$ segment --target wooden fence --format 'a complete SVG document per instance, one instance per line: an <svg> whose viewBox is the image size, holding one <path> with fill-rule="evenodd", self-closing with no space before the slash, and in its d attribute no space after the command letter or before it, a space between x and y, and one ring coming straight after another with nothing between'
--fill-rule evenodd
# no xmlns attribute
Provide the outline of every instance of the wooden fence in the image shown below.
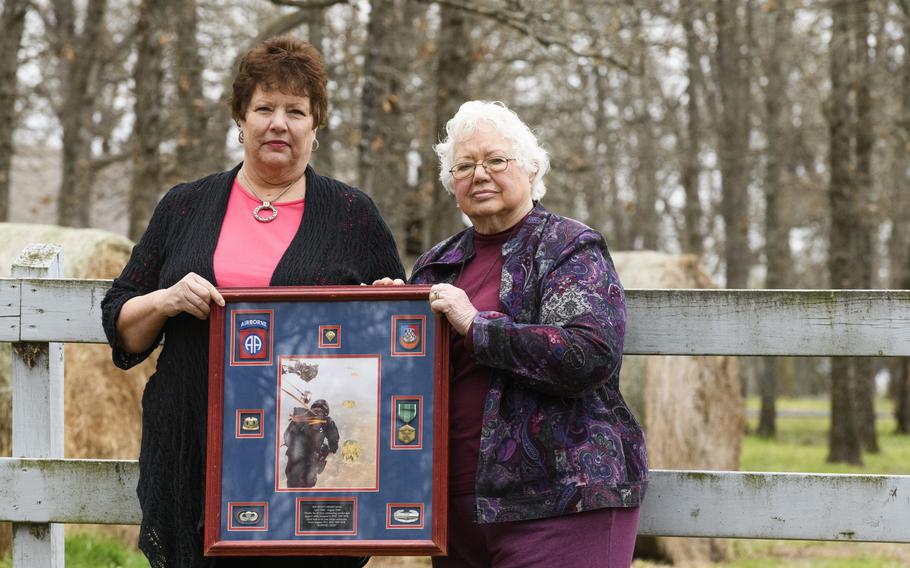
<svg viewBox="0 0 910 568"><path fill-rule="evenodd" d="M135 490L139 471L136 461L63 459L63 342L103 343L100 304L109 281L63 279L60 247L38 244L25 249L13 266L11 279L0 279L0 341L13 342L13 457L0 459L0 519L14 522L13 566L33 568L63 565L62 523L135 524L141 520ZM627 290L628 319L626 354L697 355L910 356L910 291L635 290ZM848 475L654 470L641 516L640 534L669 536L910 542L910 475Z"/></svg>

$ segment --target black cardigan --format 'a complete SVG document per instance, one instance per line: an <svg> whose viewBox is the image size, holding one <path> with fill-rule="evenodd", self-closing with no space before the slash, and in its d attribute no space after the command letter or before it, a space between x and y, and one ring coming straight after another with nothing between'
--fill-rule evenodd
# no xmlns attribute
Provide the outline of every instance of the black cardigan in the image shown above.
<svg viewBox="0 0 910 568"><path fill-rule="evenodd" d="M209 323L184 313L169 319L161 332L168 337L159 358L156 371L146 385L142 400L143 422L138 495L143 514L139 545L154 568L213 566L212 561L202 557ZM153 347L142 354L128 354L117 341L116 322L123 304L131 298L173 285L191 270L217 285L212 262L233 182L239 167L174 187L160 200L147 229L132 253L130 260L102 301L103 325L112 350L114 363L125 370L143 361L160 342L160 336ZM382 277L404 278L404 271L392 236L371 199L358 190L330 178L319 176L308 166L305 208L301 226L274 271L270 286L294 285L365 284ZM321 566L325 563L314 557L311 562L294 561L295 566ZM362 561L347 564L360 567Z"/></svg>

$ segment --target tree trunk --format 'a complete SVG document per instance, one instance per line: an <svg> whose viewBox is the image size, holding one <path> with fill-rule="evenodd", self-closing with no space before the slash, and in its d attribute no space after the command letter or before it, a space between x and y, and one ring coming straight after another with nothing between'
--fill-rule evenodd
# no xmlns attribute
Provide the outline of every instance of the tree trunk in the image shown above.
<svg viewBox="0 0 910 568"><path fill-rule="evenodd" d="M311 160L315 168L321 175L334 176L334 153L333 148L334 138L333 133L326 117L327 124L319 127L317 138L319 142L319 148L312 154ZM330 78L337 75L330 70L327 54L329 48L328 39L325 33L328 25L326 21L326 9L313 9L311 19L308 24L308 40L322 54L327 73Z"/></svg>
<svg viewBox="0 0 910 568"><path fill-rule="evenodd" d="M787 134L790 113L787 80L781 64L789 44L791 21L787 0L779 0L773 17L772 38L766 66L767 86L765 95L766 113L767 165L765 183L765 252L767 267L766 287L774 290L789 286L789 269L792 260L789 239L789 227L785 226L782 216L780 198L785 181L784 174L788 153L791 147L791 138Z"/></svg>
<svg viewBox="0 0 910 568"><path fill-rule="evenodd" d="M605 179L601 185L606 195L599 198L606 201L607 215L611 229L609 240L614 251L632 250L632 232L627 207L620 194L619 153L617 136L621 136L617 129L611 128L608 109L611 99L614 99L614 92L610 85L609 76L611 69L605 66L598 66L595 85L599 104L596 117L599 165Z"/></svg>
<svg viewBox="0 0 910 568"><path fill-rule="evenodd" d="M470 56L471 48L469 17L463 11L443 4L440 8L440 24L436 76L435 119L436 140L442 140L445 136L445 126L448 120L452 118L461 104L471 98L467 90L467 79L473 66ZM437 179L433 185L430 221L427 227L429 235L428 243L436 243L463 228L460 211L455 202L454 196L448 194ZM438 170L438 163L434 157L432 164L434 172Z"/></svg>
<svg viewBox="0 0 910 568"><path fill-rule="evenodd" d="M403 206L404 212L402 239L400 246L406 259L415 259L429 248L429 243L425 243L425 227L431 202L428 194L428 179L426 167L422 173L418 166L409 163L409 157L413 156L412 141L417 140L421 147L416 153L421 157L422 163L434 164L436 162L429 154L431 150L428 135L431 129L430 123L435 121L435 113L431 111L423 112L415 110L412 103L410 110L403 114L410 118L401 121L396 136L407 173L401 184L405 190ZM405 53L403 44L399 55L409 64L405 69L405 77L420 78L431 84L433 73L422 71L431 67L436 59L423 48L431 43L426 40L419 42L413 42L413 49ZM404 4L404 28L409 29L427 29L427 6L413 0L407 0ZM402 100L415 101L415 93L408 93L402 81Z"/></svg>
<svg viewBox="0 0 910 568"><path fill-rule="evenodd" d="M656 208L658 194L657 165L653 127L654 121L650 111L651 103L650 66L647 42L639 41L637 46L638 58L637 72L635 77L628 80L633 84L631 101L634 114L633 132L635 136L637 165L634 178L636 187L635 240L636 247L645 250L658 250L658 218ZM635 38L643 38L642 15L640 11L636 13L633 34Z"/></svg>
<svg viewBox="0 0 910 568"><path fill-rule="evenodd" d="M894 205L891 209L892 215L892 235L889 244L892 288L910 289L910 196L907 188L910 183L910 115L910 0L905 0L900 3L903 11L903 45L900 107L901 111L894 148L892 187L890 202ZM893 365L892 379L895 383L895 417L897 424L897 433L910 434L910 359L902 358Z"/></svg>
<svg viewBox="0 0 910 568"><path fill-rule="evenodd" d="M405 116L402 108L403 82L408 73L404 47L405 38L409 37L405 17L407 0L372 0L367 39L365 45L364 81L361 100L361 137L359 145L358 170L360 187L374 199L401 249L405 241L405 230L410 192L406 185L408 177L407 154L409 145L406 137Z"/></svg>
<svg viewBox="0 0 910 568"><path fill-rule="evenodd" d="M759 386L761 402L758 427L756 431L757 435L764 438L772 438L776 437L776 410L777 384L777 360L773 357L764 357L759 368Z"/></svg>
<svg viewBox="0 0 910 568"><path fill-rule="evenodd" d="M176 143L176 160L174 166L174 174L167 184L196 179L208 173L222 169L226 164L213 162L207 135L210 105L203 94L202 72L204 67L200 56L197 35L198 20L197 0L170 0L169 13L173 18L177 40L174 47L176 60L176 79L179 128ZM224 147L223 138L219 146Z"/></svg>
<svg viewBox="0 0 910 568"><path fill-rule="evenodd" d="M0 125L4 125L0 130L0 222L9 221L9 192L12 157L14 152L13 135L17 123L15 108L17 97L17 82L18 56L24 29L25 17L29 0L6 0L0 18L0 28L3 32L0 36Z"/></svg>
<svg viewBox="0 0 910 568"><path fill-rule="evenodd" d="M857 420L858 414L854 405L855 377L853 372L854 368L846 358L831 358L831 428L829 432L829 445L828 462L844 462L855 465L863 465L861 450L861 442Z"/></svg>
<svg viewBox="0 0 910 568"><path fill-rule="evenodd" d="M892 379L895 383L895 405L896 433L903 434L910 434L910 359L906 358L901 358L892 365Z"/></svg>
<svg viewBox="0 0 910 568"><path fill-rule="evenodd" d="M701 54L698 48L699 42L694 28L696 3L687 3L683 9L683 25L686 41L687 74L686 133L687 138L683 152L682 183L685 194L684 216L685 226L681 239L683 251L699 255L704 251L704 237L701 226L703 214L699 194L699 181L701 172L700 153L702 141L702 129L699 105L698 79L700 75L700 62Z"/></svg>
<svg viewBox="0 0 910 568"><path fill-rule="evenodd" d="M159 150L162 134L161 108L163 73L162 58L164 14L165 4L158 0L142 0L139 10L139 20L137 26L137 58L134 70L135 96L135 120L133 136L133 174L130 188L129 237L136 242L144 232L155 206L162 182L160 154Z"/></svg>
<svg viewBox="0 0 910 568"><path fill-rule="evenodd" d="M25 17L29 2L25 0L5 0L0 21L0 30L4 30L0 37L0 125L4 125L0 130L0 222L9 221L9 193L12 158L14 153L13 136L17 122L16 115L18 56L24 29ZM6 457L10 454L11 436L11 426L9 418L12 410L12 395L9 380L0 380L0 414L4 417L0 426L0 456ZM0 555L5 556L11 547L12 534L10 522L0 522Z"/></svg>
<svg viewBox="0 0 910 568"><path fill-rule="evenodd" d="M751 263L751 254L748 240L749 218L748 185L749 109L749 77L744 67L746 59L742 53L745 46L737 12L743 2L731 0L717 0L716 18L718 27L717 66L716 78L721 98L721 118L719 132L719 158L722 182L722 194L721 211L724 222L724 252L726 288L748 288L748 275Z"/></svg>
<svg viewBox="0 0 910 568"><path fill-rule="evenodd" d="M788 270L791 260L788 228L783 226L779 198L784 181L783 172L788 150L790 146L785 127L788 111L787 83L781 64L790 34L789 8L784 0L780 0L771 16L771 38L766 63L767 86L765 90L767 161L764 189L765 197L765 251L767 271L766 288L775 289L787 287ZM765 358L760 371L761 410L757 434L764 437L775 437L776 430L777 365L775 358Z"/></svg>
<svg viewBox="0 0 910 568"><path fill-rule="evenodd" d="M89 0L81 34L75 34L75 9L71 0L56 0L55 5L56 27L53 33L57 42L56 47L61 65L65 68L64 83L64 102L59 114L63 130L62 177L58 200L58 224L65 226L84 227L90 225L91 191L94 174L91 149L91 123L95 101L99 90L99 77L107 0Z"/></svg>
<svg viewBox="0 0 910 568"><path fill-rule="evenodd" d="M852 9L854 45L853 54L853 83L856 88L856 119L853 124L855 130L856 174L856 199L862 223L855 227L858 250L854 253L853 264L854 275L857 279L853 287L871 289L875 253L873 245L873 215L870 203L873 190L872 173L872 155L875 138L874 131L874 120L871 96L872 70L873 63L870 58L869 34L870 0L856 0L850 3ZM864 448L868 452L876 453L880 452L875 424L876 420L874 404L875 392L874 371L869 359L863 358L852 361L856 368L858 424Z"/></svg>
<svg viewBox="0 0 910 568"><path fill-rule="evenodd" d="M829 165L831 178L828 192L831 212L828 261L832 289L859 288L857 269L861 266L860 257L864 250L862 202L855 174L857 167L857 156L853 155L854 131L852 126L855 111L851 102L851 68L853 50L851 30L855 29L849 1L837 0L831 4L832 30L829 47L830 56L831 93L827 114L830 136L830 150ZM832 406L828 461L861 464L861 436L857 406L856 368L847 359L833 358L831 364L831 402Z"/></svg>
<svg viewBox="0 0 910 568"><path fill-rule="evenodd" d="M594 93L594 120L595 166L600 175L595 177L598 183L590 185L586 192L586 201L592 227L604 233L612 251L629 250L626 225L627 221L626 213L620 202L616 158L617 157L614 128L610 122L608 107L614 99L614 92L609 83L610 68L603 65L595 65L591 70Z"/></svg>

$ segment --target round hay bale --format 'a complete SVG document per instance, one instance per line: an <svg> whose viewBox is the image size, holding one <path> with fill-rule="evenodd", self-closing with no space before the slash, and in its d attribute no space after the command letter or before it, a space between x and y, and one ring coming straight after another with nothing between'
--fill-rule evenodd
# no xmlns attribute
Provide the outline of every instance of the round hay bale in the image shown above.
<svg viewBox="0 0 910 568"><path fill-rule="evenodd" d="M141 425L141 396L145 380L154 369L154 361L149 361L127 372L117 369L111 361L109 348L105 345L67 344L65 348L64 368L65 406L65 456L75 458L137 458ZM0 275L9 277L12 264L26 245L37 243L57 244L63 247L64 276L70 278L105 279L117 277L127 261L132 248L132 242L122 236L96 229L74 229L48 225L0 223ZM9 344L4 344L4 354L0 354L0 390L10 384ZM0 443L8 456L9 439L7 435ZM3 425L0 431L8 431L9 425Z"/></svg>
<svg viewBox="0 0 910 568"><path fill-rule="evenodd" d="M621 379L622 392L641 420L646 433L650 466L654 468L690 470L738 470L745 416L738 365L735 358L711 356L626 356L624 360ZM625 288L717 288L694 255L675 255L646 251L613 253L613 260ZM722 539L670 538L640 538L638 548L643 555L660 557L676 563L701 563L725 559L729 545Z"/></svg>
<svg viewBox="0 0 910 568"><path fill-rule="evenodd" d="M0 223L0 276L8 277L13 262L27 245L36 243L57 244L63 247L64 267L64 276L70 278L113 278L119 275L132 249L133 243L126 237L98 229L74 229L50 225L7 223Z"/></svg>
<svg viewBox="0 0 910 568"><path fill-rule="evenodd" d="M127 372L117 369L111 361L110 349L107 345L87 344L66 344L64 348L64 402L65 413L64 454L71 458L109 458L134 459L138 456L141 433L141 397L145 382L154 370L156 356ZM127 261L133 245L131 241L119 235L96 229L73 229L47 225L0 223L0 276L9 277L12 264L27 245L37 243L57 244L63 246L64 276L69 278L108 279L118 276ZM0 455L11 456L11 349L9 343L0 343ZM115 529L115 533L135 542L135 528ZM0 528L0 554L4 549L3 532Z"/></svg>

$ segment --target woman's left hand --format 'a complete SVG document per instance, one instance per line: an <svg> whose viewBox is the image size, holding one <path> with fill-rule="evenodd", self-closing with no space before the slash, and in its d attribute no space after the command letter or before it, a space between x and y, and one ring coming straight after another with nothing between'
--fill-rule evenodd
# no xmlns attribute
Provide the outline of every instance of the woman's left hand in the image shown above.
<svg viewBox="0 0 910 568"><path fill-rule="evenodd" d="M461 335L466 335L478 311L470 301L465 291L449 284L437 284L432 286L430 293L430 306L434 312L443 314L455 330Z"/></svg>

